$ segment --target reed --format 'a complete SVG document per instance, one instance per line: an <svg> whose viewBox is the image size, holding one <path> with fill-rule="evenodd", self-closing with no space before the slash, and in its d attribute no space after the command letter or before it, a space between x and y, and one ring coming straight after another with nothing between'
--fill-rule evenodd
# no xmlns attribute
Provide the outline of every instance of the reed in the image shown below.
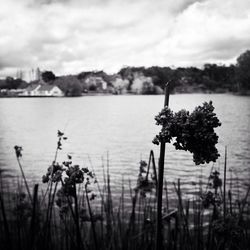
<svg viewBox="0 0 250 250"><path fill-rule="evenodd" d="M155 228L157 221L156 196L157 178L153 152L151 150L148 162L140 161L137 184L128 181L128 186L123 178L120 197L116 200L113 195L108 158L106 164L103 163L103 185L101 186L93 172L87 169L82 170L74 165L71 158L64 164L69 172L67 177L75 182L65 182L61 175L59 166L55 161L53 171L48 173L49 178L47 194L38 189L38 184L35 185L31 199L28 192L31 188L27 189L26 184L19 183L14 194L2 187L4 181L0 172L0 203L1 207L0 220L0 248L13 250L40 249L58 250L101 249L107 250L116 249L126 250L141 249L155 249ZM176 184L164 180L163 213L161 218L162 230L162 249L183 249L187 250L196 249L249 249L250 237L250 213L249 202L250 186L239 201L230 190L233 185L231 176L229 188L225 186L227 180L225 172L222 181L217 170L212 169L205 188L200 188L200 192L196 193L191 200L185 196L180 179ZM227 158L225 153L224 171L228 171L226 165ZM92 186L96 187L97 193L93 193ZM226 193L230 193L228 201ZM174 189L175 193L170 192Z"/></svg>

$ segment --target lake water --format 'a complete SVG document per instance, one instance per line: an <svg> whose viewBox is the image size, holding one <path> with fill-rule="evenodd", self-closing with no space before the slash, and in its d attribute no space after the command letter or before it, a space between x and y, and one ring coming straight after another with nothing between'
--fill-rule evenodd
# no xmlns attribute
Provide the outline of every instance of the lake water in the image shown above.
<svg viewBox="0 0 250 250"><path fill-rule="evenodd" d="M18 144L24 148L22 161L26 175L30 183L41 182L41 178L54 158L57 140L57 130L65 131L68 140L64 142L63 149L59 154L59 160L65 160L68 153L73 156L73 162L85 166L93 166L98 177L102 177L102 164L109 160L111 180L115 189L119 190L123 177L126 184L129 179L136 181L140 159L148 160L149 153L152 148L157 159L159 155L159 147L152 144L152 140L161 128L155 125L154 116L163 108L164 96L86 96L77 98L0 98L0 168L5 171L5 176L14 177L20 175L13 147ZM223 94L177 94L170 96L170 106L175 112L183 108L192 111L196 105L200 105L205 101L212 100L217 114L223 125L215 131L219 134L218 148L221 156L214 166L219 169L223 170L225 145L228 150L228 174L234 181L239 180L239 188L245 189L245 185L250 181L250 98L246 97ZM172 145L166 145L166 158L165 177L170 183L180 178L186 193L192 191L197 188L193 182L198 182L201 175L206 180L212 165L197 166L193 163L191 154L181 151L176 151Z"/></svg>

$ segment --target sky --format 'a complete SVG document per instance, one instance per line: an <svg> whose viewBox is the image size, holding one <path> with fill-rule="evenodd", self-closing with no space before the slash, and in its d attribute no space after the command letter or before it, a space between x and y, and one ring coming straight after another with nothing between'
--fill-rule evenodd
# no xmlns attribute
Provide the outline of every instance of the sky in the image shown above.
<svg viewBox="0 0 250 250"><path fill-rule="evenodd" d="M103 70L109 73L114 73L124 66L157 66L184 67L191 66L202 67L205 63L230 64L236 64L236 58L250 47L250 0L244 0L103 0L0 0L0 77L15 76L18 70L26 70L38 67L42 70L51 70L57 75L74 74L90 70Z"/></svg>

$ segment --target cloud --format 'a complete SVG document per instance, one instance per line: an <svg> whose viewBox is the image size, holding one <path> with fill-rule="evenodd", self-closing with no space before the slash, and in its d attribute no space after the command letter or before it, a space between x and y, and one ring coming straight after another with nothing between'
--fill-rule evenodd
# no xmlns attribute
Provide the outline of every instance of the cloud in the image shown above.
<svg viewBox="0 0 250 250"><path fill-rule="evenodd" d="M234 62L236 57L250 46L250 36L248 31L250 27L250 2L246 0L229 0L225 2L218 0L160 0L156 1L150 0L32 0L7 1L0 0L0 54L2 69L0 69L0 76L5 76L20 69L39 67L44 70L48 69L53 70L56 74L77 73L84 70L103 69L112 72L116 71L124 65L145 66L157 65L164 66L172 65L181 66L193 65L200 66L206 62L219 62L226 63Z"/></svg>
<svg viewBox="0 0 250 250"><path fill-rule="evenodd" d="M162 50L164 46L169 49L164 51L166 59L165 63L170 63L182 65L200 65L206 62L234 62L236 57L245 50L250 47L250 35L248 31L250 27L250 4L246 1L241 1L241 4L235 1L228 1L226 5L216 0L212 1L197 2L187 8L184 12L177 16L169 34L159 46L157 50Z"/></svg>

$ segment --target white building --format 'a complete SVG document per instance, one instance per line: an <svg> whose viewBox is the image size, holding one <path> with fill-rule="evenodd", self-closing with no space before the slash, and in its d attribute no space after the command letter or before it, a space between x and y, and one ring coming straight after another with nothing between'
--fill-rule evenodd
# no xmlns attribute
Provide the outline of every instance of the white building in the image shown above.
<svg viewBox="0 0 250 250"><path fill-rule="evenodd" d="M131 87L131 91L135 93L141 93L145 85L151 87L155 86L154 85L151 77L148 77L144 76L144 74L140 72L135 72L134 75L134 79Z"/></svg>
<svg viewBox="0 0 250 250"><path fill-rule="evenodd" d="M34 96L32 97L38 96L42 97L40 96L60 97L64 96L64 92L58 87L54 85L47 85L36 84L28 86L24 91L20 94L18 95L23 96Z"/></svg>
<svg viewBox="0 0 250 250"><path fill-rule="evenodd" d="M103 90L106 90L107 88L107 82L102 79L104 78L97 76L89 76L85 79L85 83L86 83L88 87L92 86L92 85Z"/></svg>
<svg viewBox="0 0 250 250"><path fill-rule="evenodd" d="M119 89L120 87L120 89L125 88L127 88L129 84L129 80L127 79L121 79L123 78L119 75L118 75L116 76L115 76L113 80L111 82L114 87L115 88Z"/></svg>

